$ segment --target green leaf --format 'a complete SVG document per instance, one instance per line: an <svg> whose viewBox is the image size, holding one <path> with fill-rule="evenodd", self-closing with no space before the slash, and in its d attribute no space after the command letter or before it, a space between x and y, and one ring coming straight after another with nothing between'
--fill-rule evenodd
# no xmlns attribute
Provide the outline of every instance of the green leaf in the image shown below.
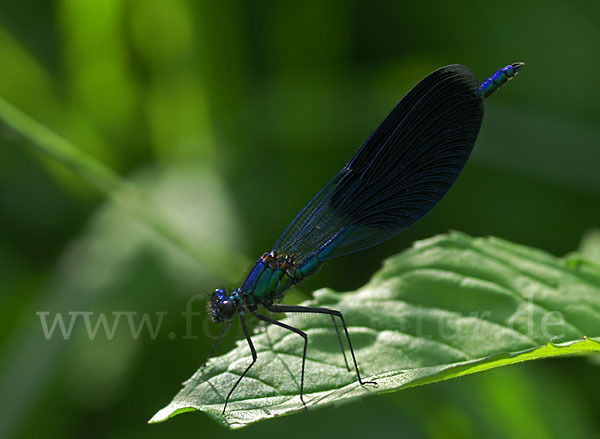
<svg viewBox="0 0 600 439"><path fill-rule="evenodd" d="M600 352L600 269L587 262L583 271L573 262L577 258L559 259L540 251L493 238L474 238L455 232L418 242L410 249L385 261L383 268L365 286L354 292L341 294L326 289L317 291L309 305L324 306L342 311L348 324L360 369L365 379L377 381L377 385L358 385L354 372L346 369L330 319L326 316L304 315L288 315L286 322L307 332L309 336L305 383L305 400L310 411L325 405L343 403L367 396L448 379L496 367L535 359ZM150 422L160 422L182 412L200 410L232 428L240 428L255 422L304 410L299 398L302 338L279 327L270 326L260 334L252 337L258 353L258 361L234 392L223 417L221 413L226 394L251 360L250 352L245 340L238 341L237 347L226 355L213 359L191 377L171 403L154 415Z"/></svg>
<svg viewBox="0 0 600 439"><path fill-rule="evenodd" d="M600 263L600 230L589 230L584 236L581 243L580 248L580 252L587 258L592 261L596 263Z"/></svg>

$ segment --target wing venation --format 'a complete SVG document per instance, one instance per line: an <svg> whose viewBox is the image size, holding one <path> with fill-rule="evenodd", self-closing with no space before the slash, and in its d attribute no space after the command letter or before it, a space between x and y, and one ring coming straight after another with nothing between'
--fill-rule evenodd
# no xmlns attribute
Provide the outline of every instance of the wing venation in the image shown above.
<svg viewBox="0 0 600 439"><path fill-rule="evenodd" d="M470 70L462 65L451 65L433 72L416 85L396 106L364 143L348 163L305 207L283 233L273 249L282 254L292 254L299 263L306 258L318 253L323 260L337 257L373 246L390 238L413 224L429 212L444 196L460 174L472 150L480 128L483 115L483 99L478 90L479 84Z"/></svg>

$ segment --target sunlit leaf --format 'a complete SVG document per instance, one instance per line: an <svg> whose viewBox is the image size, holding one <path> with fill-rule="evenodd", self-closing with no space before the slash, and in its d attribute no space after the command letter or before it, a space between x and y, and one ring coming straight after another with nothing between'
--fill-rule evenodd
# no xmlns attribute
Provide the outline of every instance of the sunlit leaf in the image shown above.
<svg viewBox="0 0 600 439"><path fill-rule="evenodd" d="M587 232L584 237L580 246L580 252L586 257L597 264L600 264L600 230L592 230Z"/></svg>
<svg viewBox="0 0 600 439"><path fill-rule="evenodd" d="M342 310L348 324L361 371L366 379L377 381L377 385L359 386L353 372L346 369L330 321L326 316L290 315L285 321L307 332L309 337L305 384L305 398L309 411L325 405L342 403L376 394L448 379L496 367L535 359L600 352L600 281L579 270L573 259L559 259L540 251L493 238L471 238L458 232L418 242L410 249L386 261L383 268L365 286L354 292L340 294L327 290L317 291L311 304ZM278 327L268 327L265 332L253 337L259 360L233 394L225 415L221 415L225 397L235 381L252 359L245 340L239 341L237 347L226 355L211 360L206 368L198 370L169 405L156 413L150 422L160 422L185 411L200 410L232 428L240 428L257 421L304 410L299 398L299 385L302 339Z"/></svg>

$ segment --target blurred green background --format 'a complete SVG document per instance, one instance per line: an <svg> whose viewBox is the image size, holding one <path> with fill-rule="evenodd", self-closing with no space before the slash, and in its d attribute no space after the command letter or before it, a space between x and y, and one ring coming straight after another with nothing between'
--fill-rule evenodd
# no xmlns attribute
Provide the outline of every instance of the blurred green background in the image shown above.
<svg viewBox="0 0 600 439"><path fill-rule="evenodd" d="M502 65L521 60L528 63L517 79L486 102L486 114L474 154L454 188L431 214L398 238L376 248L334 261L288 296L288 304L306 299L310 290L325 286L341 290L358 288L379 267L382 259L409 246L413 241L455 228L473 235L494 235L561 255L576 249L585 230L600 227L600 130L598 126L600 3L590 0L571 5L559 0L489 2L305 1L134 1L28 0L0 5L0 96L146 191L166 227L196 251L192 257L76 175L34 148L31 141L0 123L0 423L0 437L264 437L358 437L376 434L406 437L587 437L600 435L598 366L585 357L541 362L500 369L452 381L365 399L359 403L269 421L238 432L228 432L203 415L185 414L159 425L145 425L148 419L171 399L204 358L216 329L200 314L193 323L197 339L185 339L186 321L181 315L189 299L202 295L193 305L195 311L204 312L203 295L216 287L236 288L255 259L272 244L301 207L345 164L369 133L413 84L436 68L453 62L468 65L482 81ZM145 332L135 341L124 322L111 340L101 333L91 341L81 320L74 324L71 337L44 339L39 311L66 314L73 311L150 313L166 313L156 340ZM232 331L220 348L222 353L232 346L240 331Z"/></svg>

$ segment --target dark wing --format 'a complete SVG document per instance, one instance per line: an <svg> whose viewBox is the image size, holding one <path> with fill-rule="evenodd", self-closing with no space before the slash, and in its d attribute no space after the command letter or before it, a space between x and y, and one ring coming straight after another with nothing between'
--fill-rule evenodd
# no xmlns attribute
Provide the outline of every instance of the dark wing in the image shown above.
<svg viewBox="0 0 600 439"><path fill-rule="evenodd" d="M299 264L306 258L316 254L323 260L337 257L376 245L404 230L428 213L448 191L462 170L470 154L479 131L483 115L483 99L478 90L478 83L472 72L462 65L450 65L433 72L416 85L397 105L365 142L351 160L303 209L286 229L273 248L281 254L293 254Z"/></svg>

